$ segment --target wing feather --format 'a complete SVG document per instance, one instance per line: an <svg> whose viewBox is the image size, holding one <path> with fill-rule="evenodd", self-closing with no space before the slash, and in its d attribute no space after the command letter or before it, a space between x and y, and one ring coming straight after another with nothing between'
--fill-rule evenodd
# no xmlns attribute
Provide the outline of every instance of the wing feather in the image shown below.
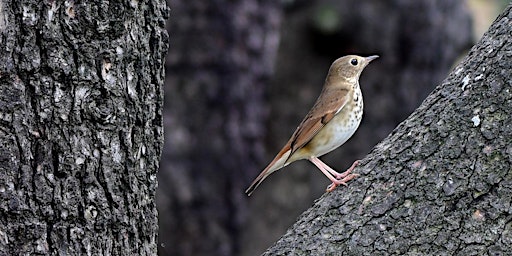
<svg viewBox="0 0 512 256"><path fill-rule="evenodd" d="M348 101L348 89L340 88L333 88L331 89L323 90L313 107L298 127L287 144L289 144L291 149L290 156L299 149L305 146L335 115L345 106Z"/></svg>

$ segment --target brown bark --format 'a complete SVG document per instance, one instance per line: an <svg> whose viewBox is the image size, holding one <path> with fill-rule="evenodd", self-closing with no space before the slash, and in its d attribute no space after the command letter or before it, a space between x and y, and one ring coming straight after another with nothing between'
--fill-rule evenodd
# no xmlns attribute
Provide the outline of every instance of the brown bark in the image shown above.
<svg viewBox="0 0 512 256"><path fill-rule="evenodd" d="M462 61L407 120L400 124L385 140L378 144L355 171L362 175L348 186L340 188L318 200L275 245L267 251L267 255L507 255L512 249L511 201L512 185L511 173L512 159L512 95L510 91L512 84L512 31L512 4L501 14L481 40Z"/></svg>
<svg viewBox="0 0 512 256"><path fill-rule="evenodd" d="M157 250L156 174L163 141L163 134L161 108L163 104L163 59L167 49L167 35L164 26L168 10L165 2L156 0L147 2L69 1L1 1L0 8L0 92L0 255L155 255Z"/></svg>

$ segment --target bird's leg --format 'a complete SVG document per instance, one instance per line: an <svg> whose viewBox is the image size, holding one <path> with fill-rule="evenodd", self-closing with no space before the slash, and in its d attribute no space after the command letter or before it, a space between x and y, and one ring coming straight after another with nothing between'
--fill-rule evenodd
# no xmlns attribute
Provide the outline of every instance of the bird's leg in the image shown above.
<svg viewBox="0 0 512 256"><path fill-rule="evenodd" d="M324 168L330 173L338 179L342 179L344 178L352 172L355 167L359 164L359 160L354 161L354 162L349 169L348 168L345 172L341 173L336 172L336 171L316 157L312 157L311 159L314 159L319 164ZM318 168L318 166L315 162L315 164Z"/></svg>
<svg viewBox="0 0 512 256"><path fill-rule="evenodd" d="M309 160L322 171L327 178L332 181L332 184L327 187L327 191L329 192L333 190L336 186L341 185L347 185L346 182L347 182L360 175L356 174L351 174L350 172L356 167L359 162L360 161L355 161L350 168L346 171L342 173L339 173L335 171L316 157L311 157Z"/></svg>
<svg viewBox="0 0 512 256"><path fill-rule="evenodd" d="M332 170L332 169L316 157L313 157L309 159L315 165L327 178L333 182L339 182L333 175L330 170Z"/></svg>

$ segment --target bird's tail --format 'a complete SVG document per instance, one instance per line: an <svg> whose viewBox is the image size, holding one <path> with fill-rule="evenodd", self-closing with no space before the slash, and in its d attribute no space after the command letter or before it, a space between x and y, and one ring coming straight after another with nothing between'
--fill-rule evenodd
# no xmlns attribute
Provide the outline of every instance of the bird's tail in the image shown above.
<svg viewBox="0 0 512 256"><path fill-rule="evenodd" d="M290 150L284 151L284 150L280 152L279 152L275 158L273 160L258 176L245 191L248 196L250 196L253 192L262 182L267 177L274 172L282 168L287 165L286 161L288 158L290 154Z"/></svg>

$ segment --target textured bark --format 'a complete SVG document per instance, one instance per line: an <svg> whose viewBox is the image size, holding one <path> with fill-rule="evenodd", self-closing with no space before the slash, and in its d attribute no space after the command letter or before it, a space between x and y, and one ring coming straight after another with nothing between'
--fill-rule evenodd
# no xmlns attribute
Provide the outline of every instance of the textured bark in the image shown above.
<svg viewBox="0 0 512 256"><path fill-rule="evenodd" d="M501 14L481 40L463 60L408 119L402 123L363 160L362 165L354 171L362 175L347 187L339 188L318 200L276 244L267 251L268 255L508 255L512 249L512 197L512 118L512 24L512 4Z"/></svg>
<svg viewBox="0 0 512 256"><path fill-rule="evenodd" d="M360 80L365 106L363 120L355 136L338 149L322 157L330 166L341 171L350 166L354 160L362 158L398 124L406 118L447 74L457 58L472 46L471 21L463 0L416 0L412 1L396 0L385 1L363 0L324 0L320 1L303 1L304 5L289 7L283 21L281 46L277 60L275 79L269 89L270 102L269 129L267 140L267 156L260 166L264 167L285 143L320 93L329 65L335 58L348 54L360 54L365 56L376 54L382 56L365 69ZM311 163L304 161L294 163L275 174L263 183L250 199L251 215L246 234L245 245L252 248L245 255L260 253L283 234L301 212L310 207L312 202L322 194L329 182Z"/></svg>
<svg viewBox="0 0 512 256"><path fill-rule="evenodd" d="M28 1L1 1L0 6L0 92L0 255L155 255L157 250L156 174L163 141L163 129L161 110L163 103L164 58L167 48L167 34L164 26L168 10L165 1L132 2L100 1Z"/></svg>
<svg viewBox="0 0 512 256"><path fill-rule="evenodd" d="M168 57L168 73L166 91L166 141L159 176L160 184L158 200L160 216L160 242L162 246L159 250L160 255L238 255L241 245L241 237L246 217L246 198L243 191L259 168L263 153L264 119L265 115L263 92L273 68L273 62L278 43L278 33L280 14L277 0L203 1L171 0L171 9L175 15L171 21L169 30L173 33L173 47Z"/></svg>

